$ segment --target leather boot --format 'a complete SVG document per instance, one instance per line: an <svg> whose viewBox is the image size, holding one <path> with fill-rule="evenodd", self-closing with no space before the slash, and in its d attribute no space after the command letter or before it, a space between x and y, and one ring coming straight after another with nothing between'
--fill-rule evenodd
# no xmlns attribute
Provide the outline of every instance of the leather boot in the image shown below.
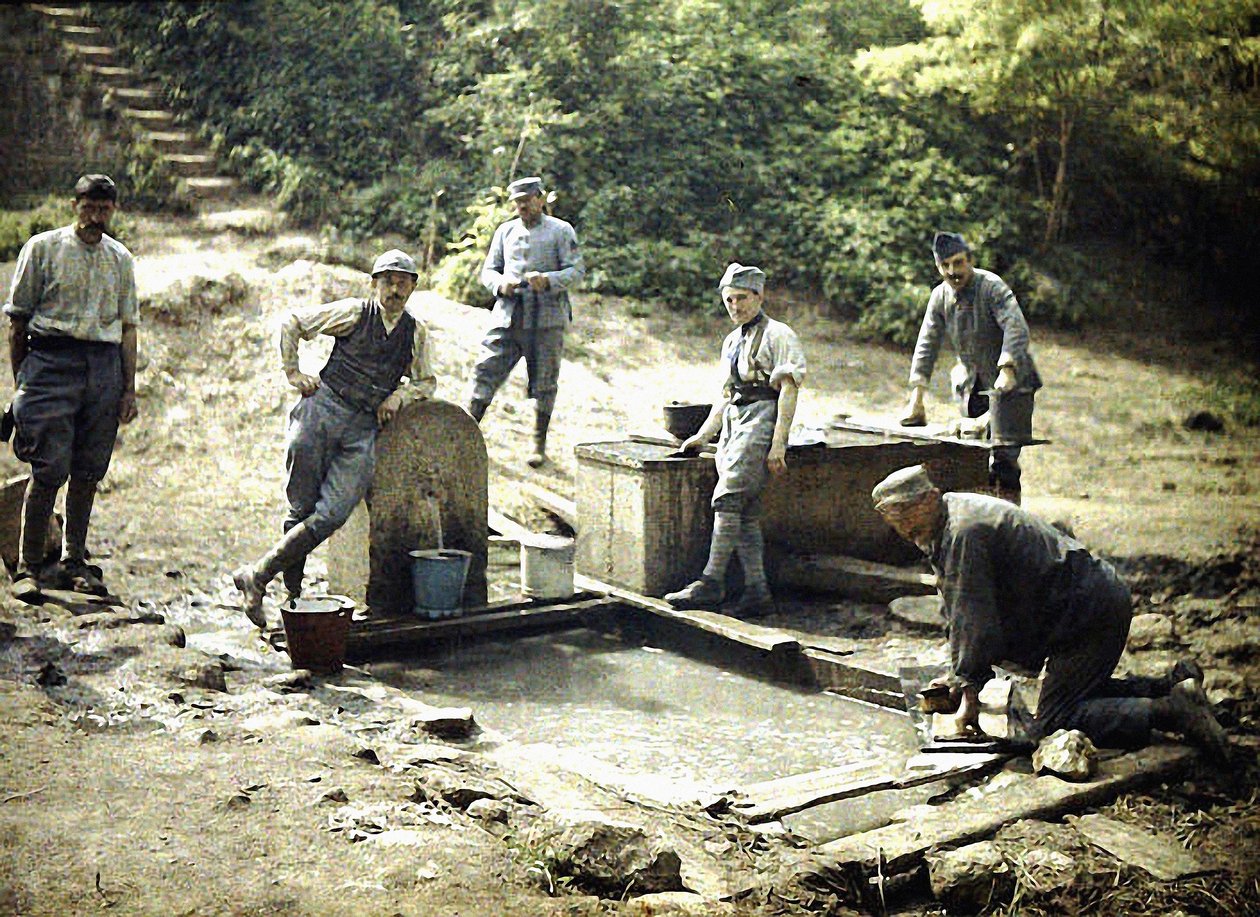
<svg viewBox="0 0 1260 917"><path fill-rule="evenodd" d="M534 436L534 452L526 459L529 466L535 468L539 467L547 461L546 454L546 443L551 414L539 412L536 415L536 422Z"/></svg>
<svg viewBox="0 0 1260 917"><path fill-rule="evenodd" d="M667 594L663 597L664 601L677 608L711 608L719 606L724 598L724 590L722 584L703 576L681 590Z"/></svg>
<svg viewBox="0 0 1260 917"><path fill-rule="evenodd" d="M233 572L233 582L243 595L242 609L253 624L261 629L266 627L266 619L261 605L268 585L276 575L303 560L317 544L317 540L302 522L289 530L275 546L254 565L244 565Z"/></svg>
<svg viewBox="0 0 1260 917"><path fill-rule="evenodd" d="M1021 505L1022 491L1020 488L1007 488L1000 485L996 485L993 490L995 496L1000 499L1010 502L1017 506Z"/></svg>
<svg viewBox="0 0 1260 917"><path fill-rule="evenodd" d="M298 562L284 569L281 574L287 597L290 601L300 598L304 576L305 564L305 556Z"/></svg>
<svg viewBox="0 0 1260 917"><path fill-rule="evenodd" d="M479 424L484 416L489 406L489 401L474 398L469 401L468 412Z"/></svg>
<svg viewBox="0 0 1260 917"><path fill-rule="evenodd" d="M774 599L767 583L763 582L752 584L746 584L742 594L738 600L725 611L731 616L739 618L750 618L759 617L774 610Z"/></svg>
<svg viewBox="0 0 1260 917"><path fill-rule="evenodd" d="M1180 732L1184 739L1200 747L1218 763L1228 760L1228 739L1225 730L1220 726L1212 712L1212 706L1201 686L1191 677L1174 686L1169 697L1154 700L1154 723L1157 728Z"/></svg>

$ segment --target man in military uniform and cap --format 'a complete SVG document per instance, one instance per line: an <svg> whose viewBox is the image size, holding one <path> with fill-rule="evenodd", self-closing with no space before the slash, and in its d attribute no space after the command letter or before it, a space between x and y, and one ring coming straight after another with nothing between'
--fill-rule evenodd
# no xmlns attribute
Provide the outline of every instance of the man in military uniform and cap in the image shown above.
<svg viewBox="0 0 1260 917"><path fill-rule="evenodd" d="M994 676L993 665L1034 677L1045 667L1036 716L1025 726L1036 741L1060 729L1079 729L1100 747L1138 748L1149 741L1151 729L1178 732L1222 758L1226 751L1226 736L1212 714L1201 684L1204 673L1194 661L1178 661L1163 678L1111 677L1126 645L1132 614L1131 595L1110 564L1091 555L1081 543L1007 501L980 494L941 492L932 482L922 464L891 473L871 491L875 507L899 535L914 543L930 559L942 598L951 656L951 686L958 704L958 725L964 733L979 735L979 691Z"/></svg>
<svg viewBox="0 0 1260 917"><path fill-rule="evenodd" d="M971 248L960 234L937 231L932 246L936 267L943 280L931 293L913 354L909 380L911 388L906 411L900 421L903 426L921 426L927 422L923 396L931 377L943 338L947 336L959 359L951 374L952 387L963 419L952 426L952 432L975 435L991 424L993 414L1000 409L1004 437L1007 430L1017 432L1016 440L1030 437L1034 394L1043 384L1030 354L1028 325L1014 293L997 274L973 267ZM1020 445L1015 441L996 442L990 453L990 484L996 494L1019 504L1021 492Z"/></svg>
<svg viewBox="0 0 1260 917"><path fill-rule="evenodd" d="M282 323L279 342L282 367L290 384L302 395L290 414L286 460L288 513L283 524L284 536L254 565L243 565L232 574L243 596L243 611L259 629L266 624L261 602L271 580L280 572L290 598L300 595L306 556L345 522L370 487L375 464L375 443L378 429L390 421L403 405L430 397L436 386L427 348L427 328L406 306L419 276L413 258L400 250L390 250L378 257L372 269L369 298L351 298L293 310ZM320 375L309 375L299 370L298 343L324 333L336 339L331 353Z"/></svg>
<svg viewBox="0 0 1260 917"><path fill-rule="evenodd" d="M4 311L9 318L9 352L16 388L12 409L14 454L32 467L25 498L18 568L14 573L13 595L29 600L44 586L65 587L103 595L107 591L97 569L88 565L87 536L97 487L109 467L119 425L131 422L137 415L135 389L138 313L132 254L106 232L117 205L117 188L108 175L82 175L73 191L74 224L32 236L21 249ZM50 518L60 487L66 483L64 555L60 564L45 564Z"/></svg>
<svg viewBox="0 0 1260 917"><path fill-rule="evenodd" d="M773 601L764 570L764 546L760 518L760 498L769 474L778 474L786 470L786 448L797 405L798 391L806 372L805 356L796 333L787 325L768 317L763 310L765 275L758 267L731 263L719 283L720 296L735 329L725 338L722 348L723 395L697 433L682 443L681 451L697 451L720 431L716 460L718 479L713 495L714 523L708 560L700 578L679 591L663 597L677 607L715 607L724 603L726 570L732 555L737 555L743 571L744 591L730 613L750 616L764 612Z"/></svg>
<svg viewBox="0 0 1260 917"><path fill-rule="evenodd" d="M523 356L527 364L528 396L536 401L534 449L527 463L536 468L546 460L546 442L557 391L566 328L573 316L568 292L584 277L584 267L573 226L544 212L547 200L540 177L527 177L512 182L508 187L509 200L518 216L498 226L481 272L481 281L495 297L492 325L481 344L482 353L477 363L469 411L480 423L496 392Z"/></svg>

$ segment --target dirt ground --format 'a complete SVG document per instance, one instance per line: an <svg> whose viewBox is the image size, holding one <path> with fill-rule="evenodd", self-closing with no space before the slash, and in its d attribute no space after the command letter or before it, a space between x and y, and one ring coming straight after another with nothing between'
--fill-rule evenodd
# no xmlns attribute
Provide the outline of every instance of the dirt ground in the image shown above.
<svg viewBox="0 0 1260 917"><path fill-rule="evenodd" d="M323 264L321 243L250 214L189 221L140 218L133 246L144 313L138 383L140 418L124 431L94 516L92 549L130 610L159 612L209 656L167 645L168 628L142 624L83 630L64 608L23 606L4 597L0 654L0 911L17 914L518 915L632 913L633 903L589 895L547 873L546 856L514 836L417 792L413 768L375 764L361 751L400 729L402 707L369 703L371 677L351 672L339 684L270 689L264 683L287 667L252 636L234 603L228 571L268 546L282 517L283 431L291 401L274 346L275 320L289 307L361 294L368 278L353 268ZM1205 663L1208 691L1235 735L1256 735L1260 609L1260 429L1229 423L1220 433L1186 429L1181 421L1194 409L1214 408L1212 380L1255 378L1238 342L1195 322L1191 303L1177 315L1135 280L1131 321L1088 334L1033 329L1034 351L1047 385L1038 398L1037 433L1053 443L1025 451L1025 507L1071 525L1082 542L1115 560L1134 588L1139 608L1171 619L1175 635L1136 667L1186 652ZM547 467L534 472L524 466L533 418L519 369L486 415L491 504L530 525L539 518L514 484L525 479L572 497L575 444L660 428L661 405L671 400L712 401L718 381L714 353L729 324L717 305L681 317L638 303L580 294L566 354ZM1235 869L1199 886L1161 886L1112 864L1107 879L1147 894L1140 906L1113 893L1024 903L1062 914L1087 906L1102 913L1236 913L1260 900L1254 864L1259 832L1253 743L1227 775L1202 767L1189 781L1118 802L1112 816L1175 833L1192 849L1215 853ZM902 401L909 354L857 341L813 304L771 300L767 311L792 323L805 343L811 370L796 419L799 426L823 425L838 412L889 421ZM487 313L422 292L416 294L434 341L439 397L463 404ZM934 422L951 416L939 377L928 409ZM476 743L458 748L460 768L478 770ZM774 913L794 904L741 903L740 913ZM0 464L6 477L24 470L5 449ZM434 744L429 761L442 761L454 745ZM13 264L0 266L6 291Z"/></svg>

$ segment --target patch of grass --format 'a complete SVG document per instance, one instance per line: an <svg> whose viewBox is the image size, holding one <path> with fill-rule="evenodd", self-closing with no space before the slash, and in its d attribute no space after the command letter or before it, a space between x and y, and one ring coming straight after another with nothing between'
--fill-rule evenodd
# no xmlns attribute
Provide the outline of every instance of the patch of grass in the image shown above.
<svg viewBox="0 0 1260 917"><path fill-rule="evenodd" d="M1182 399L1187 406L1196 409L1205 409L1222 416L1228 422L1241 426L1254 428L1260 426L1260 379L1250 375L1245 377L1220 378L1211 380Z"/></svg>

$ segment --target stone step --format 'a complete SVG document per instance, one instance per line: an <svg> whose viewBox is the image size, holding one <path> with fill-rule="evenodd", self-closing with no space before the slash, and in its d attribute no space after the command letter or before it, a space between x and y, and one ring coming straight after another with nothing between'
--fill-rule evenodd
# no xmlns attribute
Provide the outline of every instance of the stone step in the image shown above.
<svg viewBox="0 0 1260 917"><path fill-rule="evenodd" d="M196 139L191 133L184 131L142 131L139 138L155 147L160 153L183 153L196 151Z"/></svg>
<svg viewBox="0 0 1260 917"><path fill-rule="evenodd" d="M139 74L130 67L88 63L85 68L96 83L105 86L132 85L138 80Z"/></svg>
<svg viewBox="0 0 1260 917"><path fill-rule="evenodd" d="M183 182L192 196L200 200L217 200L231 196L240 184L236 178L221 176L213 176L211 177L194 177L186 178Z"/></svg>
<svg viewBox="0 0 1260 917"><path fill-rule="evenodd" d="M131 120L136 121L147 127L160 128L171 125L174 121L174 115L169 111L162 109L149 109L123 108L121 112L123 116Z"/></svg>
<svg viewBox="0 0 1260 917"><path fill-rule="evenodd" d="M31 4L31 9L47 17L54 22L69 23L80 23L86 20L87 16L85 7L68 7L40 4Z"/></svg>
<svg viewBox="0 0 1260 917"><path fill-rule="evenodd" d="M65 45L71 52L99 66L108 66L118 63L117 49L109 46L86 44L74 41L65 41Z"/></svg>
<svg viewBox="0 0 1260 917"><path fill-rule="evenodd" d="M162 98L160 91L152 88L131 86L117 86L107 90L108 94L117 100L124 101L147 102L160 102Z"/></svg>
<svg viewBox="0 0 1260 917"><path fill-rule="evenodd" d="M103 30L99 27L68 22L54 21L53 27L72 40L76 40L82 43L87 43L91 39L100 40L103 36Z"/></svg>
<svg viewBox="0 0 1260 917"><path fill-rule="evenodd" d="M175 173L183 177L215 177L217 169L217 162L214 156L202 153L167 153L160 157Z"/></svg>

